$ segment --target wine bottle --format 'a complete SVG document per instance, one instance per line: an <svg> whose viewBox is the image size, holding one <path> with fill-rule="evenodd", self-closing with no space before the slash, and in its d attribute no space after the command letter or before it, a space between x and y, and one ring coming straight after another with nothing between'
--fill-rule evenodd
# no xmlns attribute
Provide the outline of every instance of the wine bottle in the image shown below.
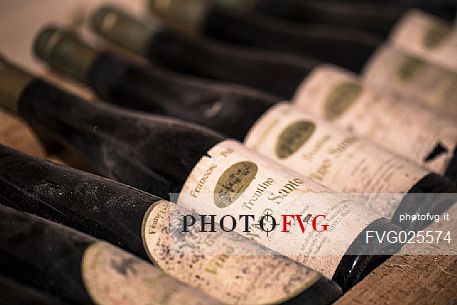
<svg viewBox="0 0 457 305"><path fill-rule="evenodd" d="M340 287L306 267L265 249L235 233L194 231L187 233L182 233L183 217L191 214L178 206L141 191L113 181L67 167L27 156L6 147L0 145L0 189L7 204L18 209L61 223L117 245L122 248L145 259L149 258L162 270L192 287L196 287L227 304L304 304L329 304L337 299L340 294ZM262 283L253 284L258 278L262 278Z"/></svg>
<svg viewBox="0 0 457 305"><path fill-rule="evenodd" d="M229 10L235 8L250 16L257 10L277 15L289 10L300 19L307 23L298 23L298 28L313 25L317 22L321 24L330 24L334 26L345 26L362 31L369 31L374 28L377 32L385 37L389 35L389 39L394 45L414 54L436 63L457 71L457 60L455 54L457 50L457 33L449 22L415 9L410 10L406 12L405 8L397 7L383 3L371 3L362 2L341 4L341 2L289 0L279 2L274 0L244 1L240 0L230 2ZM218 27L207 30L202 25L199 30L221 39L228 39L237 43L249 44L245 33L234 30L235 22L234 18L215 22ZM173 18L175 11L182 14L180 10L175 9L171 3L166 9L162 2L152 0L152 5L159 13L164 12L165 16ZM266 26L263 30L264 39L258 38L254 44L263 47L275 49L279 47L269 44ZM289 50L306 54L306 49L297 44L287 41ZM453 4L455 8L445 10L452 21L457 11L457 5ZM201 13L197 18L205 18L210 20L211 8L208 13ZM224 1L215 2L222 6L227 6ZM268 22L259 17L258 23ZM328 58L317 57L335 64ZM358 56L355 54L347 53L346 56ZM383 20L388 14L390 20ZM321 38L329 39L320 33ZM316 56L319 52L310 54ZM181 5L178 0L176 6ZM305 20L309 18L314 18L314 20ZM326 52L323 48L320 52ZM280 39L278 44L283 43Z"/></svg>
<svg viewBox="0 0 457 305"><path fill-rule="evenodd" d="M1 101L3 105L27 119L46 127L55 138L86 157L101 174L166 198L170 197L169 193L163 194L165 187L169 192L180 193L176 203L200 215L214 215L219 220L225 215L230 215L238 219L247 213L259 221L267 207L274 216L306 213L317 215L325 214L332 229L331 234L322 234L314 230L307 232L315 242L311 244L303 242L303 233L297 225L290 232L297 231L285 240L281 233L274 234L263 231L253 233L238 226L236 231L277 252L287 256L335 280L343 289L347 289L356 283L368 265L379 264L382 258L398 250L399 244L391 244L384 240L365 240L366 231L397 231L399 228L386 219L314 182L255 153L234 140L229 140L202 127L176 120L159 116L149 116L127 111L102 103L90 103L57 88L9 64L9 68L29 77L29 82L17 82L15 87L1 87L0 90L14 90L20 98L15 101ZM266 179L268 191L255 195ZM250 207L254 201L244 202L250 196L258 196L257 205ZM2 77L12 77L15 73L8 73L3 70ZM303 207L302 202L316 203ZM199 171L204 171L203 178L199 177ZM242 209L242 204L248 206L249 210ZM312 248L317 244L321 245L318 250ZM214 163L207 169L208 163ZM284 204L278 205L280 199Z"/></svg>
<svg viewBox="0 0 457 305"><path fill-rule="evenodd" d="M43 293L42 292L24 285L5 277L0 275L0 305L28 305L32 304L37 305L63 305L63 304L50 296Z"/></svg>
<svg viewBox="0 0 457 305"><path fill-rule="evenodd" d="M327 1L312 1L288 0L279 2L272 0L261 0L256 2L251 9L267 14L304 22L318 22L326 24L337 25L370 32L388 38L392 44L410 53L424 58L438 65L457 71L457 60L455 54L457 50L457 33L450 22L455 18L457 11L457 3L454 3L452 8L446 8L441 15L448 20L414 9L406 11L407 7L398 7L389 3L350 2L346 3Z"/></svg>
<svg viewBox="0 0 457 305"><path fill-rule="evenodd" d="M360 72L377 47L382 44L383 39L372 34L357 30L328 25L314 24L303 24L281 20L252 12L248 1L222 1L210 2L203 0L197 1L175 0L164 2L151 0L151 6L155 13L171 24L191 32L198 32L217 39L245 45L309 56L350 69L354 72ZM396 44L404 47L407 52L414 51L427 58L457 71L457 63L455 57L457 36L451 26L423 13L413 10L407 14L394 29L390 39Z"/></svg>
<svg viewBox="0 0 457 305"><path fill-rule="evenodd" d="M303 24L282 20L253 12L249 8L249 1L197 1L173 0L168 2L150 1L151 9L158 15L165 19L168 23L189 31L198 32L216 39L238 44L257 47L307 56L342 66L355 72L359 72L376 48L383 40L382 38L362 31L328 25L314 24Z"/></svg>
<svg viewBox="0 0 457 305"><path fill-rule="evenodd" d="M136 257L116 247L61 225L0 205L1 220L0 225L0 262L3 274L25 284L60 297L63 301L72 304L118 304L122 303L133 304L188 304L221 304L200 292L183 284Z"/></svg>
<svg viewBox="0 0 457 305"><path fill-rule="evenodd" d="M111 56L109 61L105 61L109 55L105 53L91 64L83 64L89 67L89 73L79 75L79 79L84 79L102 98L123 106L176 117L215 129L236 139L244 141L247 146L293 170L339 192L354 193L373 193L365 203L380 215L389 218L398 223L400 215L425 209L429 211L442 211L454 202L453 197L444 199L442 193L452 193L457 192L455 185L446 179L423 169L418 166L350 134L322 120L300 111L290 105L280 104L273 106L271 102L259 98L254 101L242 96L234 96L234 90L229 98L223 93L208 93L210 86L193 80L193 86L184 85L185 80L171 77L165 82L157 77L157 71L142 71ZM64 72L69 69L63 57L55 54L63 54L64 46L69 44L68 39L75 46L78 40L69 33L47 29L37 38L36 53L52 67ZM450 128L438 143L429 143L430 151L424 149L421 154L431 155L436 146L453 149L434 152L427 160L433 167L451 176L455 173L456 159L454 155L457 128ZM427 196L427 200L415 205L410 203L418 200L418 193L436 193L437 196ZM342 95L349 98L360 90L351 84ZM401 223L405 228L416 229L422 227L427 223ZM114 80L114 69L129 71L117 73L121 76ZM61 40L52 39L52 32L60 34ZM396 200L386 197L385 193L395 193ZM48 41L53 41L54 50L50 49ZM216 115L208 115L213 109L217 109ZM180 98L173 92L183 92ZM339 106L332 106L339 111L344 110ZM191 104L188 100L189 96L194 99ZM249 109L243 100L250 104ZM407 193L412 193L413 200ZM414 144L416 151L420 149Z"/></svg>
<svg viewBox="0 0 457 305"><path fill-rule="evenodd" d="M452 116L457 117L457 108L454 102L457 98L456 87L457 78L456 73L451 71L455 57L442 54L455 54L454 35L443 35L449 38L450 43L438 48L438 57L449 63L445 68L428 63L436 57L427 57L427 62L413 56L408 56L409 48L405 51L398 48L385 56L386 48L381 43L377 44L377 52L374 47L370 52L366 52L367 56L359 56L357 52L348 54L344 50L339 55L358 61L357 69L323 56L310 54L321 60L337 64L350 70L357 72L363 71L364 78L368 78L366 82L371 82L375 79L380 78L386 88L394 93L398 91L403 95L431 106L443 112L450 108ZM275 45L265 43L275 35L257 33L252 40L251 44L268 49L284 51L306 56L307 52L301 52L299 46L282 47L281 42L287 35L279 35L280 38L275 39ZM183 21L188 20L179 14L189 14L189 10L180 11L181 5L178 0L169 1L167 8L160 8L162 16L166 15L166 19L177 19ZM233 20L224 21L224 18L210 18L213 23L222 22L226 25L220 25L231 35L243 38L249 34L248 30L239 31L238 23ZM405 74L414 76L406 80L399 79L403 66L410 67L409 60L405 61L405 57L411 57L416 62L420 62L421 69L413 69L415 73ZM409 33L418 27L414 25L421 22L421 16L414 13L409 14L412 26L408 26L410 22L405 22L406 26L394 31L403 37L403 33ZM226 39L215 34L208 33L211 31L217 31L218 27L211 24L211 30L200 29L203 33L215 38L234 42L234 39ZM321 46L319 52L323 54L335 50L339 52L342 48L336 48L337 43L325 47ZM442 41L449 41L440 35L434 36L433 28L425 33L432 32L429 38L424 38L432 41L436 40L440 45ZM243 17L239 14L233 13L229 10L217 7L216 11L222 11L226 14L230 14ZM204 16L213 14L213 8L207 8L202 4L201 11L208 11ZM192 15L187 19L202 19L202 14ZM391 41L406 41L402 39L396 39L395 34ZM384 81L384 75L389 75L388 82ZM426 70L432 71L433 73L421 73ZM419 46L410 49L420 49L423 47ZM417 35L407 34L412 37L417 37ZM412 41L407 44L413 45ZM300 38L300 42L305 41Z"/></svg>
<svg viewBox="0 0 457 305"><path fill-rule="evenodd" d="M314 69L305 61L296 60L283 62L279 54L257 51L248 51L211 41L187 38L174 32L158 29L157 25L142 22L114 7L105 7L96 11L92 20L94 30L108 40L146 57L152 61L157 61L176 71L231 82L236 82L276 93L287 99L294 95L295 105L318 117L324 118L339 126L343 127L384 147L434 171L454 177L453 165L448 165L446 169L436 165L438 159L447 162L452 159L455 152L456 136L452 136L457 128L455 122L437 115L431 108L375 91L365 85L354 75L341 69L329 66L318 66ZM429 96L436 100L437 92L447 85L449 89L456 85L445 73L437 83L437 88ZM448 111L457 107L450 105L452 99L444 98ZM135 44L128 37L142 37L142 42ZM439 74L436 68L431 70L435 79ZM255 59L262 58L262 65ZM126 31L132 35L126 36ZM380 83L379 87L386 86ZM107 99L116 99L108 96Z"/></svg>
<svg viewBox="0 0 457 305"><path fill-rule="evenodd" d="M321 63L314 59L282 52L264 50L225 43L206 37L192 37L163 26L155 19L144 21L131 15L112 5L106 5L95 11L91 19L92 29L99 35L113 43L145 57L156 63L181 73L191 74L254 87L289 100L298 86L310 71Z"/></svg>
<svg viewBox="0 0 457 305"><path fill-rule="evenodd" d="M329 0L325 1L293 0L278 1L272 0L260 0L252 2L254 11L277 17L300 22L329 24L351 28L369 32L381 36L387 36L393 27L402 16L410 9L417 8L450 21L454 19L457 11L457 5L449 3L449 5L438 6L422 3L398 3L398 1L351 1Z"/></svg>

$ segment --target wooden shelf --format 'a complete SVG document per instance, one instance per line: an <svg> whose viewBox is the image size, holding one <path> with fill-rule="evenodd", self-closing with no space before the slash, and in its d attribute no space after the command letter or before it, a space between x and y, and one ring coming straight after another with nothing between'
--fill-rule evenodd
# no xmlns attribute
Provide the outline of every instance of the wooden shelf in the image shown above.
<svg viewBox="0 0 457 305"><path fill-rule="evenodd" d="M374 271L336 302L335 305L356 305L360 304L383 305L448 305L457 304L457 256L402 256L393 256Z"/></svg>

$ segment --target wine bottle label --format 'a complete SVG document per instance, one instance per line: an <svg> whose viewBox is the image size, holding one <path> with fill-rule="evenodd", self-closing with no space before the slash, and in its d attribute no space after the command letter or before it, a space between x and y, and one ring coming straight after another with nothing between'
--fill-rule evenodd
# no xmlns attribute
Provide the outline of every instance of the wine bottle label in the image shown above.
<svg viewBox="0 0 457 305"><path fill-rule="evenodd" d="M285 168L277 163L252 151L236 141L226 140L216 145L198 162L185 183L177 203L198 214L214 215L218 221L228 214L236 219L243 219L243 215L252 215L256 223L247 230L241 226L236 226L235 231L279 253L289 257L331 278L347 249L368 224L380 217L343 196L339 196L326 188L297 173ZM310 214L314 217L322 216L313 230L296 224L291 226L290 230L268 229L260 225L262 219L268 221L275 227L273 219L287 227L285 215L298 215L300 225L307 222ZM308 127L300 127L298 136L290 139L284 138L284 142L302 143L312 136L313 129ZM280 155L289 155L297 145L285 146L280 147Z"/></svg>
<svg viewBox="0 0 457 305"><path fill-rule="evenodd" d="M186 215L192 215L189 211L179 206L166 201L160 201L151 206L145 215L142 234L145 247L151 259L168 274L192 286L197 287L227 304L280 304L301 293L314 284L321 277L318 273L295 262L283 256L276 254L236 233L223 232L221 229L216 232L198 232L196 227L192 227L188 232L183 232L183 220Z"/></svg>
<svg viewBox="0 0 457 305"><path fill-rule="evenodd" d="M192 288L188 287L149 264L122 250L103 242L96 242L87 248L84 254L82 264L82 276L85 287L94 303L100 305L119 305L123 304L136 305L145 305L190 304L194 305L215 304L220 304L211 300L208 296L201 294Z"/></svg>
<svg viewBox="0 0 457 305"><path fill-rule="evenodd" d="M265 113L255 124L246 138L246 146L285 165L289 168L293 169L317 182L329 187L338 192L351 193L363 193L367 197L362 202L381 216L392 217L405 193L409 191L428 172L420 167L382 149L312 115L304 112L289 104L278 104Z"/></svg>
<svg viewBox="0 0 457 305"><path fill-rule="evenodd" d="M391 47L381 47L371 59L364 72L364 81L371 86L383 92L389 92L402 98L425 102L431 107L437 110L457 118L457 105L455 102L457 99L457 74L430 64L416 57L409 55Z"/></svg>
<svg viewBox="0 0 457 305"><path fill-rule="evenodd" d="M412 10L405 15L394 29L391 35L390 40L393 45L410 53L426 59L451 70L457 71L457 31L453 29L451 25L440 19L417 10Z"/></svg>
<svg viewBox="0 0 457 305"><path fill-rule="evenodd" d="M429 109L419 104L377 91L362 84L355 75L332 66L323 66L315 69L299 88L295 97L295 102L297 106L318 117L323 118L356 134L366 138L385 148L401 155L438 173L443 174L449 161L452 157L457 141L457 125L451 121L440 117ZM438 148L442 148L438 154L432 154Z"/></svg>

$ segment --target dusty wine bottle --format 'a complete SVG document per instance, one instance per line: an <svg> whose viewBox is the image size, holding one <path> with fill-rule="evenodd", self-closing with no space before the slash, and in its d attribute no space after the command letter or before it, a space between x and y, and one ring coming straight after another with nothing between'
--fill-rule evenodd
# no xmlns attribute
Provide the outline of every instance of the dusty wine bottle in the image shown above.
<svg viewBox="0 0 457 305"><path fill-rule="evenodd" d="M457 60L455 55L457 51L457 33L449 22L416 9L406 10L409 8L391 4L359 2L342 4L329 1L313 1L291 0L282 1L268 0L248 1L238 0L227 2L221 0L215 2L230 9L234 8L243 11L246 16L255 16L254 11L276 15L286 15L290 12L305 23L294 24L298 28L307 26L318 27L314 22L333 25L337 28L333 31L338 32L338 26L342 26L365 32L370 31L383 36L389 36L393 44L407 51L457 71ZM200 27L200 31L207 32L216 37L240 43L249 44L247 34L241 33L235 29L236 22L234 18L225 20L223 15L223 20L211 23L212 28L207 30L204 25ZM267 26L262 29L264 37L262 42L260 37L253 44L263 47L276 49L284 48L305 54L311 47L304 48L295 41L291 42L284 39L277 44L284 43L284 46L278 47L269 42L269 30ZM167 9L163 2L151 0L152 6L156 11L171 10L172 17L175 13L184 14L180 9L173 8L172 2ZM457 10L457 4L453 3L455 8L443 10L450 20L454 20ZM211 9L204 9L197 17L211 20ZM267 19L252 17L259 23L272 22ZM327 58L321 58L316 51L310 54L327 61L339 64ZM317 35L321 40L330 38L322 32ZM192 19L195 14L184 11L185 17L192 14ZM223 26L222 22L232 23ZM187 1L189 5L198 6ZM176 6L181 5L178 0ZM214 30L214 23L218 24ZM182 19L176 20L182 22Z"/></svg>
<svg viewBox="0 0 457 305"><path fill-rule="evenodd" d="M183 284L138 258L105 242L99 241L89 236L53 222L0 205L0 262L2 269L2 273L18 281L57 296L65 302L82 305L91 304L149 304L153 303L160 304L221 304L200 292Z"/></svg>
<svg viewBox="0 0 457 305"><path fill-rule="evenodd" d="M390 150L434 171L448 176L454 179L455 175L453 161L457 137L457 125L452 121L439 116L430 109L412 102L378 92L363 84L355 75L335 67L321 65L313 69L306 61L282 62L282 58L268 52L241 51L235 47L220 44L213 41L209 45L205 40L188 38L171 31L158 30L157 25L145 23L113 7L105 7L96 11L92 20L94 30L110 41L146 57L151 60L165 63L167 67L178 71L225 81L236 82L272 92L289 99L296 89L294 100L297 106L316 116L330 121L372 141L386 149ZM129 41L129 37L142 37L142 42L135 44ZM252 58L261 53L262 65ZM266 75L258 78L257 74ZM441 86L447 82L443 79ZM450 89L453 84L448 82ZM126 31L131 35L125 36ZM276 86L278 90L272 88Z"/></svg>
<svg viewBox="0 0 457 305"><path fill-rule="evenodd" d="M91 23L93 30L104 38L122 47L134 52L175 71L251 86L279 96L286 99L291 99L298 86L309 72L321 62L316 60L283 52L271 51L224 43L210 38L202 37L192 37L163 26L155 19L143 21L111 5L102 7L95 11L91 19Z"/></svg>
<svg viewBox="0 0 457 305"><path fill-rule="evenodd" d="M19 68L9 64L7 68L0 70L2 77L13 77L15 73L30 77L28 82L18 82L12 87L0 86L0 90L14 90L19 99L0 101L5 107L25 118L46 127L55 138L86 157L101 174L166 198L171 194L164 194L164 187L170 192L179 193L177 204L201 215L215 215L216 220L228 214L238 219L247 213L258 220L263 216L266 209L275 215L308 213L314 215L326 215L331 234L322 234L314 230L308 231L305 240L299 226L291 228L298 231L284 239L281 233L274 234L262 231L249 235L252 231L244 232L239 226L236 231L277 252L287 256L335 280L345 290L358 282L364 271L379 263L388 255L398 250L399 245L389 243L385 240L365 240L366 231L398 231L399 227L367 209L292 171L286 169L272 161L255 153L234 140L229 140L203 127L159 116L143 115L121 109L102 103L90 103L32 76ZM268 191L256 194L266 179Z"/></svg>
<svg viewBox="0 0 457 305"><path fill-rule="evenodd" d="M151 0L150 5L155 14L165 19L168 23L189 31L201 33L213 38L229 42L279 51L286 51L292 53L311 57L338 65L354 71L359 72L378 45L382 43L382 38L365 32L336 26L315 24L301 24L270 17L263 14L257 14L249 10L249 1L199 1L173 0L165 2Z"/></svg>
<svg viewBox="0 0 457 305"><path fill-rule="evenodd" d="M453 115L457 118L457 110L454 102L457 98L456 87L456 75L446 69L425 63L425 61L412 57L416 63L420 61L420 65L411 64L411 60L405 62L405 51L390 52L389 56L385 56L385 49L380 42L370 48L362 48L366 51L345 52L342 48L336 48L337 43L332 43L325 47L320 46L314 50L322 56L305 52L314 48L306 47L304 51L297 45L305 41L311 42L313 40L297 39L298 43L292 45L288 41L281 45L281 41L288 39L284 33L277 35L278 30L274 27L269 34L263 32L254 34L251 40L249 28L245 25L242 32L238 30L243 23L237 20L226 20L218 15L234 15L233 19L247 17L230 9L220 8L216 5L211 6L206 2L194 7L194 1L192 5L195 10L182 9L186 6L179 0L168 1L166 6L158 6L159 13L164 19L169 19L168 23L178 22L189 23L189 19L198 24L203 23L194 31L200 31L211 37L232 42L244 42L251 41L251 45L273 50L285 51L301 55L311 55L320 60L337 64L355 72L364 71L365 78L370 84L376 80L382 82L386 74L399 73L389 78L394 81L382 83L393 93L397 91L406 96L414 98L438 109L445 113L446 107L450 108ZM354 61L350 64L342 64L340 60L331 60L333 50L346 59ZM410 77L405 80L400 79L403 65L410 68L405 75ZM259 21L254 23L257 27L277 26L272 22L264 23ZM445 53L454 53L454 39L451 39L450 48L443 47ZM446 56L450 63L455 60L455 56ZM248 23L257 18L263 18L257 17L248 18ZM434 70L432 74L422 72L426 70ZM267 43L275 36L273 44ZM428 79L439 80L429 83ZM223 23L219 28L215 23ZM411 29L416 29L414 21ZM357 50L351 45L350 50ZM327 39L323 39L324 43L329 42ZM309 36L314 32L308 31ZM413 69L418 66L422 67L419 69ZM202 11L198 14L194 11ZM396 63L400 62L400 68ZM428 75L436 75L432 78ZM211 18L214 13L215 18ZM414 37L417 35L408 35Z"/></svg>
<svg viewBox="0 0 457 305"><path fill-rule="evenodd" d="M389 92L393 95L406 99L410 99L419 102L432 108L441 114L451 117L454 121L457 120L457 107L455 102L457 99L457 73L433 64L416 56L408 54L393 46L386 45L378 49L364 69L362 76L363 81L379 91Z"/></svg>
<svg viewBox="0 0 457 305"><path fill-rule="evenodd" d="M230 96L224 95L223 91L208 93L210 86L203 81L193 80L192 86L185 85L185 79L179 79L176 75L165 82L144 70L141 75L136 73L135 78L125 72L116 73L121 77L114 79L114 70L131 72L134 66L123 63L112 56L111 60L101 65L99 60L94 60L92 64L82 64L89 67L89 73L77 76L91 86L103 98L128 107L176 117L208 127L229 135L238 140L243 140L247 146L293 170L339 192L352 193L371 193L365 204L382 216L387 217L409 229L419 229L428 223L424 222L400 223L400 215L419 211L442 212L455 202L453 196L441 195L457 192L456 186L450 181L356 137L322 120L318 119L287 104L272 105L270 101L259 98L254 101L242 96L235 97L233 89ZM61 40L52 39L53 35L48 28L37 38L36 51L40 57L45 59L50 66L62 71L68 71L67 61L54 54L64 54L59 49L66 50L65 35L75 45L80 42L81 47L90 47L68 33L51 30L60 35ZM443 150L434 153L429 162L441 171L450 174L455 173L454 151L448 152ZM448 135L451 143L455 144L457 137L457 129L452 129L453 134ZM418 194L429 193L425 200L420 200ZM48 41L53 41L54 50L50 49ZM174 92L185 92L178 97ZM385 196L392 193L396 199ZM109 56L105 53L102 57L106 60ZM135 85L126 86L134 80ZM189 97L195 99L189 104Z"/></svg>
<svg viewBox="0 0 457 305"><path fill-rule="evenodd" d="M365 31L382 36L387 36L392 28L407 11L413 8L419 9L450 21L454 19L457 11L457 6L455 3L441 6L436 6L431 3L400 3L397 1L350 1L330 0L322 1L300 0L287 0L283 1L267 0L258 0L252 2L252 9L258 12L281 18L295 21L313 23L313 22L336 25Z"/></svg>
<svg viewBox="0 0 457 305"><path fill-rule="evenodd" d="M22 284L0 275L0 305L31 305L29 304L38 305L65 305L54 298L40 291Z"/></svg>
<svg viewBox="0 0 457 305"><path fill-rule="evenodd" d="M145 259L149 258L162 270L185 283L201 290L226 304L330 304L340 296L340 288L333 282L304 266L272 252L237 234L218 231L213 233L195 232L185 234L181 231L183 218L188 212L174 204L128 186L103 178L67 167L28 156L0 145L0 188L7 205L72 227L98 238L103 239ZM262 282L252 285L258 278L262 278Z"/></svg>

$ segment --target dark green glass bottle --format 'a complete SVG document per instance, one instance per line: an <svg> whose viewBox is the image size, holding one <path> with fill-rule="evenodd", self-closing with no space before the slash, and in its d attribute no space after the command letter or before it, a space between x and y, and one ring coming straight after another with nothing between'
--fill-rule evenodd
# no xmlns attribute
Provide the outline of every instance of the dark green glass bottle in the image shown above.
<svg viewBox="0 0 457 305"><path fill-rule="evenodd" d="M392 151L453 180L457 180L456 157L452 158L455 154L457 138L450 135L456 134L457 126L452 120L441 119L441 115L428 108L408 100L392 98L389 94L379 93L365 85L353 75L337 68L314 64L296 57L272 52L246 49L201 38L189 37L164 28L153 22L143 22L113 7L108 6L95 11L92 20L93 28L98 34L117 45L141 55L153 62L157 62L175 71L202 77L247 85L272 93L276 93L288 99L295 94L296 103L302 109L327 120L360 136L371 140L379 146ZM175 116L220 130L204 117L193 115L194 107L185 112L174 113L171 107L156 109L152 107L144 110ZM351 109L365 107L364 120L356 120L345 116ZM450 160L442 169L429 165L444 155L448 155ZM260 112L249 112L245 110L238 117L260 116ZM107 100L122 103L115 95L100 95ZM337 116L333 116L327 110L332 99L332 109L339 109ZM150 104L161 104L163 101L150 97ZM246 133L237 134L228 134L242 140ZM98 92L97 87L86 78L85 82ZM413 127L403 124L403 121L413 121ZM349 95L346 87L358 91ZM386 133L372 131L387 128ZM424 143L425 138L434 139L428 144ZM128 37L137 37L135 44ZM170 98L169 105L177 101ZM422 129L422 133L415 135L418 129ZM182 83L175 82L178 89ZM400 137L406 141L396 142ZM175 80L184 78L176 75ZM377 127L375 122L382 122ZM221 108L229 107L224 104ZM422 146L423 152L419 152Z"/></svg>
<svg viewBox="0 0 457 305"><path fill-rule="evenodd" d="M38 305L65 305L52 297L38 290L29 287L5 277L0 274L0 305L31 305L29 304Z"/></svg>
<svg viewBox="0 0 457 305"><path fill-rule="evenodd" d="M1 77L13 79L14 75L21 75L17 81L11 81L16 86L0 86L0 91L14 92L15 100L5 100L2 105L24 118L45 127L55 138L87 159L103 175L166 198L172 193L179 193L195 168L212 148L227 143L244 151L254 161L262 158L232 141L228 141L222 136L204 128L165 117L140 114L126 111L103 103L91 103L57 88L49 83L34 77L17 67L7 63L7 69L0 70ZM353 286L371 265L376 265L389 254L398 250L398 245L394 244L379 243L375 240L367 244L364 239L366 230L385 231L400 229L386 219L382 218L355 204L354 208L361 211L366 217L357 220L357 225L363 227L361 231L351 232L355 235L347 249L343 249L342 260L332 260L335 271L330 276L345 289ZM340 204L345 204L345 198L340 198L332 192L303 177L308 186L329 192L322 196L329 196ZM274 162L265 160L271 166L262 166L259 170L270 171L281 180L289 177L290 173L284 176L282 166L277 172ZM270 248L278 246L261 239ZM347 238L336 234L333 238ZM255 183L249 191L255 192ZM381 255L367 255L375 252ZM363 254L357 250L364 250Z"/></svg>
<svg viewBox="0 0 457 305"><path fill-rule="evenodd" d="M246 144L251 145L250 136L263 119L269 116L278 116L274 121L291 119L290 114L269 114L279 107L274 106L275 102L259 94L228 85L221 85L199 79L192 79L182 76L169 74L164 70L152 67L148 69L136 66L106 52L99 52L87 45L72 33L47 27L38 37L36 43L36 52L46 63L60 72L66 73L70 68L64 58L72 54L64 53L69 45L90 50L95 54L90 64L83 63L87 66L87 72L78 75L77 79L90 86L100 97L125 107L178 118L211 128L238 140L245 140ZM291 156L308 154L316 144L302 145L303 150L295 150L287 157L278 157L269 149L256 148L256 150L307 177L311 177L314 181L340 192L373 193L400 193L405 195L399 196L400 204L380 213L384 217L392 218L394 222L407 229L418 229L428 224L427 222L400 222L400 215L407 213L414 214L420 212L441 213L454 203L454 196L444 194L457 193L457 188L453 182L434 173L423 170L418 166L368 143L354 146L353 150L348 152L345 159L340 159L330 156L340 172L346 173L345 167L350 174L345 175L333 172L328 176L341 175L333 179L323 179L315 176L316 163L303 160L289 161ZM326 155L325 150L330 150L332 146L337 146L352 135L326 122L308 116L300 119L311 121L317 130L323 130L319 137L326 133L331 134L328 147L322 149L321 155ZM271 121L268 128L260 132L263 138L273 138L278 136L268 131L273 129ZM381 206L390 201L386 196L380 196L384 199L380 205L373 202L372 206ZM399 178L400 182L389 180L392 174L406 179ZM449 174L456 165L451 162L448 169ZM363 171L359 170L365 162L370 165L361 168L370 168ZM60 40L52 39L53 35L59 35ZM50 40L54 48L47 47ZM286 129L287 123L279 133ZM421 194L428 194L425 199Z"/></svg>
<svg viewBox="0 0 457 305"><path fill-rule="evenodd" d="M256 13L251 10L252 1L203 1L172 0L167 2L155 1L150 1L152 10L169 23L193 32L197 32L219 40L250 46L302 55L338 65L359 73L376 48L384 41L381 37L362 31L335 26L310 23L304 24L279 19Z"/></svg>
<svg viewBox="0 0 457 305"><path fill-rule="evenodd" d="M0 265L3 274L14 279L19 282L29 285L58 297L68 304L82 305L93 304L118 304L124 300L131 304L145 304L145 299L149 302L155 298L157 302L168 300L167 304L179 304L186 298L194 305L211 304L220 304L197 290L193 289L170 277L158 269L126 252L105 242L99 241L89 236L53 222L0 205ZM174 293L166 297L166 289L174 289Z"/></svg>
<svg viewBox="0 0 457 305"><path fill-rule="evenodd" d="M251 247L249 253L241 252L245 257L242 261L238 261L234 253L233 258L227 257L224 265L219 268L220 276L205 272L203 266L210 266L215 254L211 248L205 249L204 238L209 237L201 233L201 239L186 239L186 246L203 249L190 261L175 261L182 252L177 252L178 245L163 243L157 244L157 241L175 240L178 244L185 234L174 235L175 229L179 231L183 221L178 219L177 223L170 223L167 217L176 217L180 211L175 205L147 193L102 177L29 156L0 145L0 188L5 204L23 211L37 215L69 226L83 232L112 243L144 259L150 259L165 272L192 286L200 289L210 295L226 303L252 304L253 300L248 297L251 285L247 278L255 279L261 277L270 285L275 285L277 295L272 298L257 299L259 304L270 303L289 297L286 304L300 304L304 301L310 304L322 305L332 303L340 295L340 288L334 283L315 272L284 257L273 253L239 236L236 245L231 237L219 237L219 247ZM291 275L282 279L277 278L274 268L280 269ZM293 282L290 293L284 293L283 287ZM263 268L256 268L256 260ZM266 288L259 284L258 290ZM230 260L238 262L230 265ZM182 251L183 256L190 252ZM148 183L156 182L150 178ZM263 251L259 255L256 251ZM293 281L292 276L298 281Z"/></svg>
<svg viewBox="0 0 457 305"><path fill-rule="evenodd" d="M369 32L384 37L388 36L392 29L402 16L410 9L417 8L450 21L455 18L457 10L457 4L450 1L446 3L439 4L438 2L428 1L374 1L370 0L354 1L328 0L321 1L303 0L287 0L283 1L267 0L257 0L253 5L252 9L258 12L281 18L300 22L311 23L320 23L333 25L356 29Z"/></svg>

